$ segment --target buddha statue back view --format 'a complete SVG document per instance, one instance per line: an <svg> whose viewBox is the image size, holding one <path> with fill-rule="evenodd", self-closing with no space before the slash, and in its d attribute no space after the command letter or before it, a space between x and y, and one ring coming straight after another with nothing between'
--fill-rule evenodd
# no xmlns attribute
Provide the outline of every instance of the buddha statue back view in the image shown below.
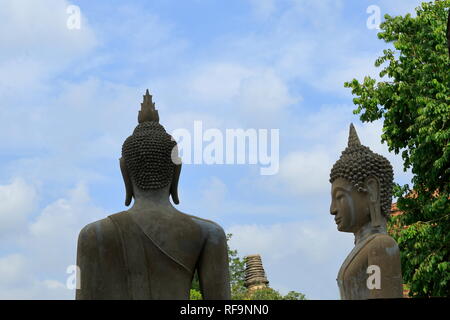
<svg viewBox="0 0 450 320"><path fill-rule="evenodd" d="M390 211L392 195L393 173L392 167L387 159L371 151L368 147L361 145L355 129L352 123L350 130L348 145L331 170L330 179L332 186L332 201L329 212L333 215L339 231L355 233L355 247L346 258L339 271L337 280L342 299L402 298L402 283L400 253L397 243L387 233L386 228L387 218Z"/></svg>
<svg viewBox="0 0 450 320"><path fill-rule="evenodd" d="M87 225L80 231L77 252L77 264L79 268L79 288L76 293L76 299L189 299L191 284L195 272L197 271L204 299L230 299L230 292L227 245L225 233L221 227L213 222L182 213L173 207L169 199L170 196L175 204L179 203L177 188L181 167L176 143L159 123L159 115L147 90L138 118L139 123L131 136L127 138L123 145L120 166L126 189L126 198L125 203L128 207L134 197L134 204L129 210L111 215L106 218Z"/></svg>

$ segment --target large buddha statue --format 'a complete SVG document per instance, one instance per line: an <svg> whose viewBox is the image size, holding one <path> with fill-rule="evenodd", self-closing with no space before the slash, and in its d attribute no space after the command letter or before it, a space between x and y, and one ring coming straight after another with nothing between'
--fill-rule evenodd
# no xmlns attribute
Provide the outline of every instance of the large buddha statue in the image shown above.
<svg viewBox="0 0 450 320"><path fill-rule="evenodd" d="M191 284L195 272L197 272L204 299L230 299L229 270L226 237L222 228L216 223L180 212L170 203L169 196L175 204L179 203L177 188L181 167L176 143L159 122L159 116L152 99L147 90L138 117L138 124L133 133L123 144L120 164L126 191L125 205L129 206L134 197L134 204L129 210L114 214L85 226L79 234L77 253L77 264L79 268L79 288L76 293L76 299L189 299Z"/></svg>
<svg viewBox="0 0 450 320"><path fill-rule="evenodd" d="M348 145L331 170L330 181L332 185L332 201L329 213L333 215L339 231L353 233L355 237L355 247L346 258L339 271L337 280L340 291L341 299L402 298L402 282L400 256L398 245L387 233L386 224L392 200L393 170L388 160L382 156L371 151L368 147L361 145L353 124L351 124Z"/></svg>

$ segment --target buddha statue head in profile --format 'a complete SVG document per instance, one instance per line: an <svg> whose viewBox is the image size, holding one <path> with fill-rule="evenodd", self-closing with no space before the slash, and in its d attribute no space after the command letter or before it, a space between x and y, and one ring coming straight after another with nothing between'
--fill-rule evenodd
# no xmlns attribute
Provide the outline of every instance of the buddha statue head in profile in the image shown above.
<svg viewBox="0 0 450 320"><path fill-rule="evenodd" d="M333 215L339 231L353 233L355 237L355 247L344 262L338 274L338 283L342 299L397 298L402 297L402 282L399 249L395 240L387 234L386 225L390 210L392 198L393 178L393 168L386 158L373 152L367 147L361 144L353 125L351 123L347 148L342 153L341 157L332 167L330 177L332 200L329 212Z"/></svg>
<svg viewBox="0 0 450 320"><path fill-rule="evenodd" d="M131 208L85 226L78 235L77 264L79 268L77 299L189 299L190 290L193 277L197 273L202 293L204 299L230 299L228 255L226 237L223 229L217 223L180 212L170 203L170 196L175 204L179 203L177 188L181 170L181 162L178 156L177 144L159 122L159 115L147 89L138 117L138 124L131 136L126 139L123 145L120 166L126 190L125 205L129 206L134 198L134 202Z"/></svg>

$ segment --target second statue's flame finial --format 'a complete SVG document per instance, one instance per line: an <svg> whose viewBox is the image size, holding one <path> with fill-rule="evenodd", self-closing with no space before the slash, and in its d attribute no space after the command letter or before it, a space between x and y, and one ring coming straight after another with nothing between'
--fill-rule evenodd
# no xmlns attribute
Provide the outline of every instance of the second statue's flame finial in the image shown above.
<svg viewBox="0 0 450 320"><path fill-rule="evenodd" d="M352 122L350 125L348 143L348 147L354 146L358 146L361 145L360 141L355 128Z"/></svg>

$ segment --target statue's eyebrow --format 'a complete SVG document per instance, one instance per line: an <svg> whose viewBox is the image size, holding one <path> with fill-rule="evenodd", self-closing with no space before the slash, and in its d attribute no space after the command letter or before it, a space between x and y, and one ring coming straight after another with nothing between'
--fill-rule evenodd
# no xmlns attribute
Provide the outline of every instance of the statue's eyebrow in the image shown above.
<svg viewBox="0 0 450 320"><path fill-rule="evenodd" d="M334 188L333 189L333 196L337 191L341 191L348 192L351 190L349 189L347 189L343 187L339 186Z"/></svg>

